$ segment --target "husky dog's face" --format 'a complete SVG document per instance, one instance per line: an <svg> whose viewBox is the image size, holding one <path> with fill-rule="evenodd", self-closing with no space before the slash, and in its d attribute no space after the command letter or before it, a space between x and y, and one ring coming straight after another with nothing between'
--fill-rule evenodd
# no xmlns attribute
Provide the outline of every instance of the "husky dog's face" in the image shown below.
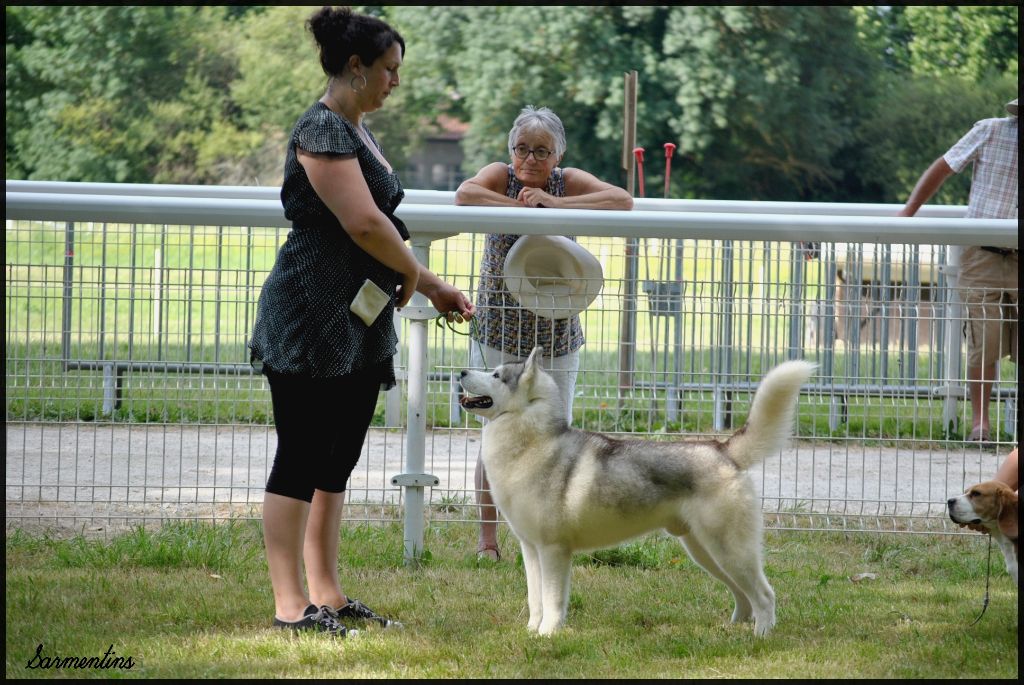
<svg viewBox="0 0 1024 685"><path fill-rule="evenodd" d="M526 362L512 362L500 365L492 371L462 370L460 376L460 383L466 393L460 399L461 407L470 412L488 418L493 418L503 413L524 408L530 401L529 387L535 379L539 369L540 347L533 350Z"/></svg>

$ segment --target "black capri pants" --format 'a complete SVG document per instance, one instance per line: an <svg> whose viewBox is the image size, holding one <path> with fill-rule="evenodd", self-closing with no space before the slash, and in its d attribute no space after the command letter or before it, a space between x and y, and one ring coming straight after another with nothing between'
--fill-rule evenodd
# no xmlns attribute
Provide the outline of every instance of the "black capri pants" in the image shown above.
<svg viewBox="0 0 1024 685"><path fill-rule="evenodd" d="M271 391L274 418L278 441L274 462L266 485L265 492L311 502L316 489L332 493L343 492L350 475L357 464L374 411L381 383L380 368L372 367L343 376L328 378L313 378L304 375L282 374L265 368Z"/></svg>

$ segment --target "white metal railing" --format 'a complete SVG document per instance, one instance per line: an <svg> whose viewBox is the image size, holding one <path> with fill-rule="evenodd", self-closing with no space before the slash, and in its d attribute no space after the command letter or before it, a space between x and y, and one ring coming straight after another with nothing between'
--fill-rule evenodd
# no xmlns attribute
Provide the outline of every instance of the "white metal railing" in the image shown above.
<svg viewBox="0 0 1024 685"><path fill-rule="evenodd" d="M895 217L899 205L637 199L633 212L454 206L454 192L409 190L396 213L408 225L416 258L428 266L430 242L461 233L569 234L581 236L728 240L815 241L822 242L1018 246L1017 220L963 219L963 206L925 206L916 218ZM226 226L291 227L283 214L278 188L185 186L7 181L6 218L12 220ZM436 315L424 296L417 294L402 314L410 320L406 450L405 472L391 481L405 488L406 558L415 559L422 547L424 487L431 485L431 475L424 472L427 370L426 362L427 322Z"/></svg>
<svg viewBox="0 0 1024 685"><path fill-rule="evenodd" d="M897 205L871 205L860 214L783 213L800 209L795 203L716 203L709 205L692 205L697 201L649 200L628 212L536 208L528 212L506 207L456 207L441 203L442 191L412 191L396 212L414 236L430 240L465 232L532 234L732 240L777 240L802 241L967 245L1018 246L1016 220L972 219L968 222L947 212L911 218L895 217ZM206 195L148 195L140 194L96 195L80 192L31 192L10 189L17 182L7 181L6 218L15 219L197 225L239 225L289 227L279 199ZM757 204L768 204L769 212L757 213ZM413 202L421 192L430 204ZM689 204L689 212L679 210Z"/></svg>
<svg viewBox="0 0 1024 685"><path fill-rule="evenodd" d="M219 198L252 199L279 201L280 188L268 186L216 186L148 184L99 183L7 180L6 187L7 193L18 192L129 196L135 195L161 197ZM896 205L880 203L769 202L753 201L635 198L634 209L640 211L660 211L734 213L841 215L855 216L893 216L900 207ZM404 204L427 204L454 205L455 192L445 191L407 189L405 195ZM918 217L925 218L947 217L962 218L967 208L960 205L925 205L918 211Z"/></svg>

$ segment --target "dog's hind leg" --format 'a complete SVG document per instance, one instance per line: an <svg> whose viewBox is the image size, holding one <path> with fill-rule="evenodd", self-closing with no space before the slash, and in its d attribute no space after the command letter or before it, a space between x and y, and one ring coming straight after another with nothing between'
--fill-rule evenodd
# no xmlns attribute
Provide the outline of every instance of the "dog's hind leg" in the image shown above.
<svg viewBox="0 0 1024 685"><path fill-rule="evenodd" d="M543 616L538 631L542 635L550 635L557 631L564 623L568 604L572 554L570 550L558 545L546 545L537 549L540 561L540 574L543 611Z"/></svg>
<svg viewBox="0 0 1024 685"><path fill-rule="evenodd" d="M543 616L540 557L535 547L527 542L520 540L527 583L529 616L527 629L532 632L538 632Z"/></svg>
<svg viewBox="0 0 1024 685"><path fill-rule="evenodd" d="M724 574L731 578L750 602L755 623L754 631L756 636L766 636L775 624L775 594L764 574L760 551L760 526L755 526L757 535L750 535L750 528L745 535L737 535L735 530L720 535L710 531L699 531L698 539L714 559Z"/></svg>
<svg viewBox="0 0 1024 685"><path fill-rule="evenodd" d="M725 577L731 579L730 589L736 585L737 611L733 616L742 616L744 612L738 598L743 595L749 603L754 622L754 632L757 637L768 635L775 623L775 594L763 572L762 550L763 534L763 515L752 483L749 478L740 476L714 494L715 506L709 506L704 501L692 500L684 504L679 517L687 525L686 541L696 541Z"/></svg>
<svg viewBox="0 0 1024 685"><path fill-rule="evenodd" d="M745 621L750 619L752 615L752 606L744 591L718 565L714 559L692 535L679 535L679 539L693 561L711 575L726 585L732 593L735 605L731 620L734 623Z"/></svg>

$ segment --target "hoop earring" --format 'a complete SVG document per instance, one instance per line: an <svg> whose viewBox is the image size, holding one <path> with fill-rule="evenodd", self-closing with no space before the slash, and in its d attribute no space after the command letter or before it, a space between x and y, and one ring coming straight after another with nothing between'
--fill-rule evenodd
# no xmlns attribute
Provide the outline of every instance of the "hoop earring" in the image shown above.
<svg viewBox="0 0 1024 685"><path fill-rule="evenodd" d="M365 75L360 74L353 76L350 80L350 87L354 92L358 93L362 91L367 85L367 80ZM362 78L362 85L360 88L356 88L355 83L357 78Z"/></svg>

